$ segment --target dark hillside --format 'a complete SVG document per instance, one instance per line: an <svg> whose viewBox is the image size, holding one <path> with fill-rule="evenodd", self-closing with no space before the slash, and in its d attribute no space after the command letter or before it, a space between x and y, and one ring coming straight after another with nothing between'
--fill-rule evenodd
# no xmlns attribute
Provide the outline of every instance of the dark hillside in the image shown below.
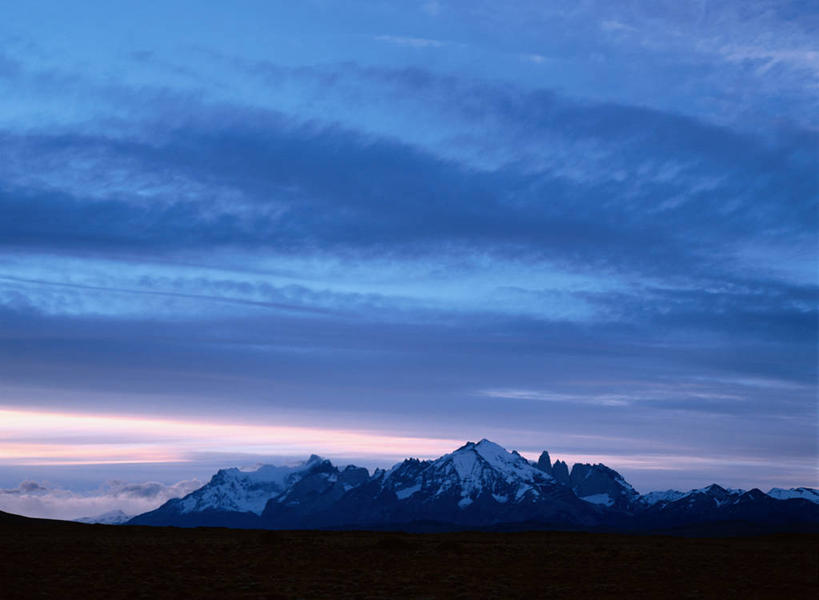
<svg viewBox="0 0 819 600"><path fill-rule="evenodd" d="M353 598L513 598L582 597L655 598L662 597L763 598L814 597L819 590L819 535L798 535L710 539L558 532L405 534L401 533L237 530L88 525L28 519L0 513L0 596L5 600L24 598L154 598L245 598L249 599L318 598L336 599Z"/></svg>

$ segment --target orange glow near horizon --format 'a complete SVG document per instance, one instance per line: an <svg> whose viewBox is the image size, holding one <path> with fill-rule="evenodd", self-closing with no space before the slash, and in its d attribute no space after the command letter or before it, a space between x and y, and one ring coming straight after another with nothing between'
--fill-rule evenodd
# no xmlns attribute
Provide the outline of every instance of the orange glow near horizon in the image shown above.
<svg viewBox="0 0 819 600"><path fill-rule="evenodd" d="M125 416L0 409L0 464L58 465L75 464L184 462L197 453L213 452L266 455L305 455L310 453L350 457L359 456L403 458L409 456L436 456L450 451L464 442L459 440L390 435L365 431L280 425L253 425Z"/></svg>

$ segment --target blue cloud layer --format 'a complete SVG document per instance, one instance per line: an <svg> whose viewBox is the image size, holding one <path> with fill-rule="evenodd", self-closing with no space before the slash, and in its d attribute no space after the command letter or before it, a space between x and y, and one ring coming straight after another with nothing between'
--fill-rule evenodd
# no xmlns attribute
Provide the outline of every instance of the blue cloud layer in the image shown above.
<svg viewBox="0 0 819 600"><path fill-rule="evenodd" d="M539 2L510 9L490 2L380 7L356 3L318 18L306 8L263 3L254 18L208 4L183 38L148 26L176 14L179 5L139 14L87 7L110 26L101 33L45 2L13 10L1 32L0 90L0 131L0 378L9 404L184 413L286 415L291 420L332 419L402 431L434 418L441 436L544 439L566 429L644 451L659 443L778 462L816 456L817 304L817 165L815 20L801 3L706 3L701 11L671 3L625 8L593 3L570 10ZM241 41L258 30L257 20L269 23L261 44ZM564 450L599 454L599 441ZM233 34L216 40L212 28Z"/></svg>

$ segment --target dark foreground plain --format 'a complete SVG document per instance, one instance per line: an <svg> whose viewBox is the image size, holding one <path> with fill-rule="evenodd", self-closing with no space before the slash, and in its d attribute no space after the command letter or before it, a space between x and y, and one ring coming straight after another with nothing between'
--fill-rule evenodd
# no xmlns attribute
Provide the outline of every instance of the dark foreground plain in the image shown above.
<svg viewBox="0 0 819 600"><path fill-rule="evenodd" d="M0 598L87 598L91 599L144 598L338 599L403 598L431 599L516 598L790 598L819 596L819 536L806 534L736 538L694 538L557 532L404 534L398 533L236 530L87 525L21 518L0 513Z"/></svg>

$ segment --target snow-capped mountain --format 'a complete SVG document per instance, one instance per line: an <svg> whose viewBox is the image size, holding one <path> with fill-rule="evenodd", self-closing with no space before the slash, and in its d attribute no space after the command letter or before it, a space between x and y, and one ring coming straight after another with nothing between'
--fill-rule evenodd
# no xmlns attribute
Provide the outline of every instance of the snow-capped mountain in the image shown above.
<svg viewBox="0 0 819 600"><path fill-rule="evenodd" d="M469 442L456 450L433 461L407 460L385 472L378 473L372 478L380 488L380 496L394 496L397 503L395 514L404 518L423 519L468 524L519 521L537 518L552 520L561 519L569 523L593 520L594 509L581 501L564 485L514 451L510 452L485 438L477 443Z"/></svg>
<svg viewBox="0 0 819 600"><path fill-rule="evenodd" d="M484 439L477 443L469 442L455 451L430 462L406 461L385 472L381 480L383 488L392 490L400 500L411 498L417 494L431 499L446 497L457 498L457 506L464 509L487 495L500 504L533 501L540 496L554 491L557 484L550 475L540 470L516 452L509 452L495 443Z"/></svg>
<svg viewBox="0 0 819 600"><path fill-rule="evenodd" d="M595 517L595 507L581 501L568 489L515 452L509 452L486 439L476 443L469 442L460 448L435 460L408 459L388 470L378 470L371 476L349 468L339 472L328 461L323 469L327 475L320 481L318 471L312 476L308 494L303 490L305 479L290 492L271 500L261 517L267 527L339 526L378 527L421 522L455 524L465 526L481 526L534 519L574 525L592 523ZM359 481L338 486L342 480L353 476Z"/></svg>
<svg viewBox="0 0 819 600"><path fill-rule="evenodd" d="M686 495L686 492L683 492L675 490L667 490L663 491L654 491L640 496L639 501L647 506L651 506L659 504L664 505L674 501L678 500Z"/></svg>
<svg viewBox="0 0 819 600"><path fill-rule="evenodd" d="M799 487L797 488L786 489L780 488L773 488L767 493L770 497L781 500L790 499L804 499L819 504L819 492L815 489L803 487Z"/></svg>
<svg viewBox="0 0 819 600"><path fill-rule="evenodd" d="M122 510L112 510L93 517L85 517L74 520L77 522L91 524L120 525L128 521L134 516L125 514Z"/></svg>
<svg viewBox="0 0 819 600"><path fill-rule="evenodd" d="M643 507L634 512L634 526L639 529L675 531L683 530L694 533L716 533L725 534L748 533L761 533L779 531L819 531L819 506L803 498L777 499L755 488L748 491L726 488L713 484L704 488L696 489L684 493L671 490L664 492L654 492L641 497L638 505Z"/></svg>
<svg viewBox="0 0 819 600"><path fill-rule="evenodd" d="M262 465L253 470L241 470L237 468L221 469L212 478L208 484L181 499L178 505L180 513L187 513L214 510L261 514L269 499L276 497L284 491L305 472L322 461L320 457L312 455L305 463L295 466L282 466Z"/></svg>
<svg viewBox="0 0 819 600"><path fill-rule="evenodd" d="M639 497L638 492L617 472L602 464L575 464L572 468L570 475L571 488L577 496L583 500L608 507L624 510L629 510Z"/></svg>
<svg viewBox="0 0 819 600"><path fill-rule="evenodd" d="M771 521L777 524L810 523L819 529L819 508L813 499L818 494L812 489L774 490L769 496L756 489L749 491L726 489L715 484L686 492L675 491L653 492L642 496L617 472L602 464L574 464L570 471L563 461L552 462L545 450L537 461L531 461L486 439L469 443L435 460L407 459L387 470L378 469L371 475L366 469L352 466L341 468L315 455L300 465L289 467L265 465L252 470L221 469L208 484L181 499L173 499L157 509L131 519L131 524L193 526L212 525L277 529L288 528L368 528L537 527L582 529L657 530L720 521Z"/></svg>
<svg viewBox="0 0 819 600"><path fill-rule="evenodd" d="M735 500L745 492L745 490L724 488L716 484L712 484L703 488L693 489L687 492L672 490L661 492L651 492L640 497L639 501L644 505L652 510L659 510L678 502L684 502L685 506L692 507L696 505L701 508L707 508L718 507ZM681 504L675 506L684 506Z"/></svg>
<svg viewBox="0 0 819 600"><path fill-rule="evenodd" d="M700 515L713 512L721 507L734 503L746 492L742 490L726 489L715 484L702 488L694 489L684 493L671 490L664 492L655 492L639 498L645 507L644 512L645 516L661 514L665 517L676 515L682 516L686 518L692 515Z"/></svg>
<svg viewBox="0 0 819 600"><path fill-rule="evenodd" d="M748 492L740 489L724 488L713 484L704 488L694 489L687 492L672 490L650 492L639 497L639 502L646 506L658 505L663 506L682 499L696 497L703 494L712 499L716 506L723 506L729 501L735 502ZM766 496L777 500L802 499L819 504L819 493L816 489L803 487L789 489L777 488L770 489ZM759 490L752 490L752 497L759 497Z"/></svg>
<svg viewBox="0 0 819 600"><path fill-rule="evenodd" d="M367 480L369 476L367 469L351 466L340 470L324 459L313 454L306 462L295 466L262 465L254 470L226 469L219 470L206 485L182 498L172 499L157 509L131 519L131 524L199 526L261 527L264 521L271 521L277 511L294 519L296 514L318 509L337 500L349 490Z"/></svg>
<svg viewBox="0 0 819 600"><path fill-rule="evenodd" d="M617 472L602 464L575 463L570 472L565 462L559 461L551 464L549 455L547 451L543 451L535 465L539 469L547 473L556 481L571 488L575 495L586 502L611 508L627 510L639 499L639 493Z"/></svg>

